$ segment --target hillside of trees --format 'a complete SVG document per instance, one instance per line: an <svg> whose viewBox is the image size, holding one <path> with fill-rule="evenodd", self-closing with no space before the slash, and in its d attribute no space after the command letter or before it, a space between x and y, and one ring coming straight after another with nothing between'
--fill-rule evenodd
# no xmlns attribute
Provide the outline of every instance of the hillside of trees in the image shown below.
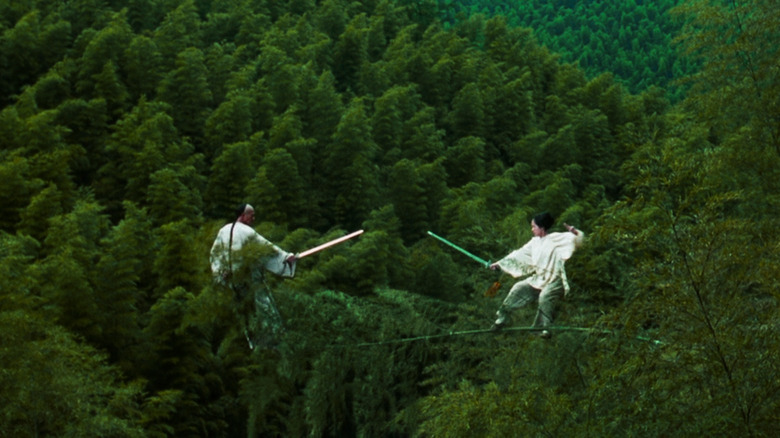
<svg viewBox="0 0 780 438"><path fill-rule="evenodd" d="M684 97L685 86L675 81L695 72L698 63L690 58L679 56L672 41L679 32L683 23L668 12L681 2L677 0L645 1L639 0L597 0L585 1L563 0L437 0L438 16L446 23L454 23L482 13L485 17L504 16L510 25L532 28L540 43L559 54L563 62L577 63L589 79L608 71L632 93L639 93L654 85L665 88L671 101L675 103Z"/></svg>
<svg viewBox="0 0 780 438"><path fill-rule="evenodd" d="M0 437L83 436L142 437L343 436L774 436L780 425L780 144L780 11L774 0L684 1L670 10L680 32L663 35L663 49L676 50L695 71L679 70L685 93L678 103L656 79L639 80L629 89L609 71L595 76L539 43L538 33L504 15L465 14L443 21L438 2L396 0L71 0L0 0ZM280 350L249 350L231 309L231 295L213 284L208 258L214 236L242 201L256 206L255 230L288 251L299 252L361 228L361 237L301 260L294 279L267 278L287 328ZM514 313L512 327L499 333L486 332L513 279L485 268L427 235L430 230L485 258L496 261L531 238L530 218L541 210L577 227L587 233L587 243L566 265L572 290L561 307L552 339L541 339L527 331L536 310L533 305ZM640 45L658 43L655 30L635 37ZM503 284L496 298L484 293L497 280Z"/></svg>

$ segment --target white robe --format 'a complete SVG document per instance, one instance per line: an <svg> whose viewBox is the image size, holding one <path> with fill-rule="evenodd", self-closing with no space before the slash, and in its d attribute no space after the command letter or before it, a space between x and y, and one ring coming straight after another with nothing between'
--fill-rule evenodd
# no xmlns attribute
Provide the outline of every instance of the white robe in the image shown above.
<svg viewBox="0 0 780 438"><path fill-rule="evenodd" d="M522 247L512 252L496 263L502 270L516 278L531 274L528 281L531 286L541 290L558 278L562 280L565 293L569 292L569 287L563 263L571 257L576 248L580 247L584 240L584 233L578 230L578 235L570 232L550 233L542 237L534 237Z"/></svg>
<svg viewBox="0 0 780 438"><path fill-rule="evenodd" d="M234 254L247 244L253 242L271 246L275 250L273 255L263 259L264 269L284 277L293 277L295 273L295 263L286 263L287 258L294 254L286 252L266 239L249 226L237 221L234 228L231 222L220 229L211 249L210 258L212 272L217 279L222 278L225 272L234 272L240 269L240 260L232 260L232 270L229 266L230 254ZM233 228L232 246L231 251L227 251L230 240L231 228Z"/></svg>

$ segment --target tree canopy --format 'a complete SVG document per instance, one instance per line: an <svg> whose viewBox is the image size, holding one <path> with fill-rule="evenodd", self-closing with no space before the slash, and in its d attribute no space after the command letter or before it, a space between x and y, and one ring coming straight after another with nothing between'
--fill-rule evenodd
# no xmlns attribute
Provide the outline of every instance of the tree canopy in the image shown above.
<svg viewBox="0 0 780 438"><path fill-rule="evenodd" d="M523 430L528 436L774 436L780 424L779 222L780 116L778 112L780 11L773 0L642 2L511 2L375 0L254 0L0 1L0 410L0 436L508 436ZM256 231L286 250L297 253L360 228L366 231L358 238L301 260L294 279L266 278L287 328L279 350L248 350L230 308L232 298L212 281L208 259L214 236L243 201L256 206ZM426 234L432 230L485 259L496 261L531 238L529 219L542 210L585 231L588 243L566 264L571 290L548 341L527 333L535 308L516 311L516 324L499 334L486 331L513 278L487 270ZM484 292L497 281L501 288L495 299Z"/></svg>
<svg viewBox="0 0 780 438"><path fill-rule="evenodd" d="M547 1L543 0L508 1L503 0L436 0L438 16L450 26L481 13L486 19L496 16L503 16L512 25L532 28L541 43L560 55L562 62L577 63L590 79L608 71L631 92L639 93L654 85L667 89L669 99L675 102L683 98L686 87L677 81L695 72L700 64L698 59L680 56L672 42L681 29L682 22L669 13L681 0L642 1L638 0Z"/></svg>

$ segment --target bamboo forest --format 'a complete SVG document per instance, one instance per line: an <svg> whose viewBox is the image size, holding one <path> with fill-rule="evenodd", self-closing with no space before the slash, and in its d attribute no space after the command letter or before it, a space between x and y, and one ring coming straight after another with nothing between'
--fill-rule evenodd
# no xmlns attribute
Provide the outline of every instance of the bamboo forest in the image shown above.
<svg viewBox="0 0 780 438"><path fill-rule="evenodd" d="M780 11L776 0L69 0L0 0L0 437L773 437L780 428ZM254 231L286 252L299 255L292 278L266 272L260 282L284 324L277 345L255 349L239 322L233 291L212 274L210 256L220 229L236 220L238 205L254 206ZM533 322L542 301L514 309L502 330L491 330L502 302L520 278L490 267L534 238L541 211L555 218L550 233L583 232L584 242L565 264L569 286L544 337ZM308 250L351 236L315 253Z"/></svg>

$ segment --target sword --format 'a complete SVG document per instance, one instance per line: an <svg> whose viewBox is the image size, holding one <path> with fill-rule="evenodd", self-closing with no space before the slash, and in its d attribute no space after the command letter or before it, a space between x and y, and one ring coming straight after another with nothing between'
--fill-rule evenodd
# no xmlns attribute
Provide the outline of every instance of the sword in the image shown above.
<svg viewBox="0 0 780 438"><path fill-rule="evenodd" d="M483 259L471 253L466 250L443 238L437 235L430 231L427 231L429 235L439 240L455 249L468 256L474 260L485 266L486 268L490 266L490 262Z"/></svg>
<svg viewBox="0 0 780 438"><path fill-rule="evenodd" d="M345 241L353 238L363 233L365 230L359 230L322 244L313 248L309 249L298 254L295 255L296 259L300 259L308 256L328 248L335 245L339 244Z"/></svg>

